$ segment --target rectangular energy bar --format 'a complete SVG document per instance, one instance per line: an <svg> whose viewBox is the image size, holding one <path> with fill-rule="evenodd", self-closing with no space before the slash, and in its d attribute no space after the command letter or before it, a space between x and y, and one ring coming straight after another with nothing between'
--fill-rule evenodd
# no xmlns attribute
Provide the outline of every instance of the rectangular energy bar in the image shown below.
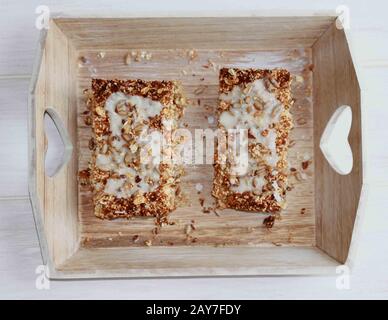
<svg viewBox="0 0 388 320"><path fill-rule="evenodd" d="M92 95L89 101L92 114L92 126L94 137L94 149L90 165L90 179L93 190L94 210L97 217L104 219L139 216L152 216L163 217L176 208L176 200L182 168L176 164L161 161L159 156L153 153L152 146L154 137L163 139L164 133L177 129L179 120L183 114L185 100L176 81L112 80L92 79Z"/></svg>
<svg viewBox="0 0 388 320"><path fill-rule="evenodd" d="M292 104L290 89L291 78L288 70L278 69L271 70L224 68L219 71L219 102L217 110L218 120L218 127L226 136L230 135L231 130L247 130L247 151L248 157L246 169L241 172L233 169L234 161L227 157L223 163L218 151L215 152L215 175L213 187L213 194L217 199L219 207L247 211L253 211L273 213L281 210L285 205L285 200L287 185L287 151L289 143L289 134L292 127L292 120L289 110Z"/></svg>

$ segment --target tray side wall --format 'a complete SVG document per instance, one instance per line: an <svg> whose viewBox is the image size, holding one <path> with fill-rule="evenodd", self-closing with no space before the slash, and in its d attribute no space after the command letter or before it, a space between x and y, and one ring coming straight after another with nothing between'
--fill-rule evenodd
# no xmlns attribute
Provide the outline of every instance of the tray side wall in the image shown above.
<svg viewBox="0 0 388 320"><path fill-rule="evenodd" d="M269 275L293 275L334 274L338 263L320 250L312 247L287 247L265 248L244 247L226 248L202 247L194 247L189 250L183 247L155 248L117 248L81 249L53 274L51 278L111 278L134 277L164 277L168 276L177 277L210 276L246 276Z"/></svg>
<svg viewBox="0 0 388 320"><path fill-rule="evenodd" d="M47 148L47 142L44 130L44 115L47 108L54 109L63 122L63 126L67 129L72 144L76 146L76 104L73 100L75 96L75 83L73 78L75 65L71 65L70 61L75 60L75 51L64 34L59 29L52 21L46 37L40 68L36 84L32 93L31 102L34 104L32 110L33 123L31 127L33 131L32 135L35 139L31 139L31 161L35 170L30 187L33 192L32 196L35 204L37 213L43 226L39 231L46 234L38 236L42 239L45 238L49 256L46 260L52 261L55 266L62 263L74 253L78 247L79 239L77 205L77 176L78 168L76 152L72 154L71 158L55 176L49 178L45 173L45 152Z"/></svg>
<svg viewBox="0 0 388 320"><path fill-rule="evenodd" d="M320 16L313 16L309 17L218 17L180 18L176 17L162 18L95 19L91 18L59 18L55 20L59 27L74 43L78 49L170 49L185 48L208 49L253 49L270 50L311 47L314 43L333 21L334 17Z"/></svg>
<svg viewBox="0 0 388 320"><path fill-rule="evenodd" d="M361 134L361 108L360 89L344 31L339 29L333 24L313 46L313 62L314 66L313 81L314 111L314 128L315 178L315 197L317 246L343 264L347 259L362 186L362 157ZM344 176L336 173L325 159L319 147L321 136L329 119L336 109L342 105L349 105L352 110L352 124L348 139L353 153L353 168L350 174Z"/></svg>

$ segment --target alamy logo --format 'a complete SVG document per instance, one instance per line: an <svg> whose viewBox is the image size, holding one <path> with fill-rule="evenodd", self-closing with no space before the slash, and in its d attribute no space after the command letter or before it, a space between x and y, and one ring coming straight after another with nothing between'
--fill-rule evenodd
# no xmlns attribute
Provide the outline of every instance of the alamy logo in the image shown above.
<svg viewBox="0 0 388 320"><path fill-rule="evenodd" d="M45 265L40 265L36 268L35 273L38 275L35 281L35 283L36 289L41 290L48 290L50 289L50 285L49 272L48 267Z"/></svg>
<svg viewBox="0 0 388 320"><path fill-rule="evenodd" d="M336 268L336 274L338 275L336 278L336 288L339 290L349 290L350 288L350 271L349 267L345 265L341 265Z"/></svg>
<svg viewBox="0 0 388 320"><path fill-rule="evenodd" d="M49 29L49 25L50 11L47 5L41 5L37 7L36 6L35 13L39 15L38 16L35 21L35 25L38 30L47 29L45 30Z"/></svg>
<svg viewBox="0 0 388 320"><path fill-rule="evenodd" d="M341 30L343 29L347 30L350 29L350 10L348 6L344 5L341 5L336 8L336 13L338 16L336 20L336 28Z"/></svg>

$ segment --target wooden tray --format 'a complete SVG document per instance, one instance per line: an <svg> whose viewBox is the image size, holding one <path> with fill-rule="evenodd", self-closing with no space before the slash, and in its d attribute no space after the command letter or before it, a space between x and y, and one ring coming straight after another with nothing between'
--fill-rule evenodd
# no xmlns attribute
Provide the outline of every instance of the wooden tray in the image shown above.
<svg viewBox="0 0 388 320"><path fill-rule="evenodd" d="M32 171L30 188L44 256L54 278L83 277L282 274L287 273L320 273L346 261L362 184L360 121L360 92L344 33L335 27L333 17L262 18L204 18L54 19L41 44L40 62L37 66L37 77L31 95ZM83 90L90 87L91 78L145 79L149 80L178 79L190 101L183 120L189 129L215 127L214 114L218 96L218 69L225 66L247 68L287 68L293 76L292 92L295 102L292 112L295 122L292 138L296 144L289 150L289 162L303 174L293 181L295 187L287 195L288 206L277 219L273 228L269 229L263 225L264 214L227 210L205 213L200 203L202 198L205 206L212 206L214 199L210 196L214 169L209 165L187 165L182 187L186 200L170 215L174 225L163 227L158 235L153 235L154 222L152 218L106 221L94 217L90 189L77 184L77 171L86 168L90 157L89 142L92 132L84 122L86 106ZM349 138L354 157L353 171L348 175L339 175L328 164L319 148L319 141L327 123L335 110L345 104L352 107L353 120ZM59 128L68 133L68 141L64 143L74 147L68 162L52 178L45 175L44 156L46 145L43 126L43 116L47 110ZM153 57L125 64L125 56L130 52L145 51ZM313 160L306 170L301 169L301 161ZM194 60L189 57L189 50L194 50L198 55ZM152 239L153 247L144 247L144 241ZM192 223L195 227L188 236L185 230ZM199 183L204 187L199 195L195 186ZM140 240L133 242L134 235Z"/></svg>

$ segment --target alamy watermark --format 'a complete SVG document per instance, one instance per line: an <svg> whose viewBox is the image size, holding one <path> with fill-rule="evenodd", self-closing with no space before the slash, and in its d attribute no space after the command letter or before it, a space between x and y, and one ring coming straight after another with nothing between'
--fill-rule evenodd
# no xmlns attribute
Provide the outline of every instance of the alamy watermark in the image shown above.
<svg viewBox="0 0 388 320"><path fill-rule="evenodd" d="M47 29L45 30L49 29L50 10L48 6L44 5L39 5L37 8L36 6L35 13L38 14L38 15L35 21L35 26L38 30Z"/></svg>
<svg viewBox="0 0 388 320"><path fill-rule="evenodd" d="M341 30L343 29L347 30L350 29L350 10L348 6L344 5L339 5L341 6L336 7L336 14L338 15L335 24L336 22L336 28Z"/></svg>
<svg viewBox="0 0 388 320"><path fill-rule="evenodd" d="M50 289L50 285L49 272L48 266L44 265L39 265L35 270L35 274L37 274L37 276L35 281L35 285L36 289L41 290L48 290Z"/></svg>
<svg viewBox="0 0 388 320"><path fill-rule="evenodd" d="M349 290L350 288L350 269L348 266L344 265L341 265L336 268L336 272L337 276L336 279L336 288L339 290Z"/></svg>

